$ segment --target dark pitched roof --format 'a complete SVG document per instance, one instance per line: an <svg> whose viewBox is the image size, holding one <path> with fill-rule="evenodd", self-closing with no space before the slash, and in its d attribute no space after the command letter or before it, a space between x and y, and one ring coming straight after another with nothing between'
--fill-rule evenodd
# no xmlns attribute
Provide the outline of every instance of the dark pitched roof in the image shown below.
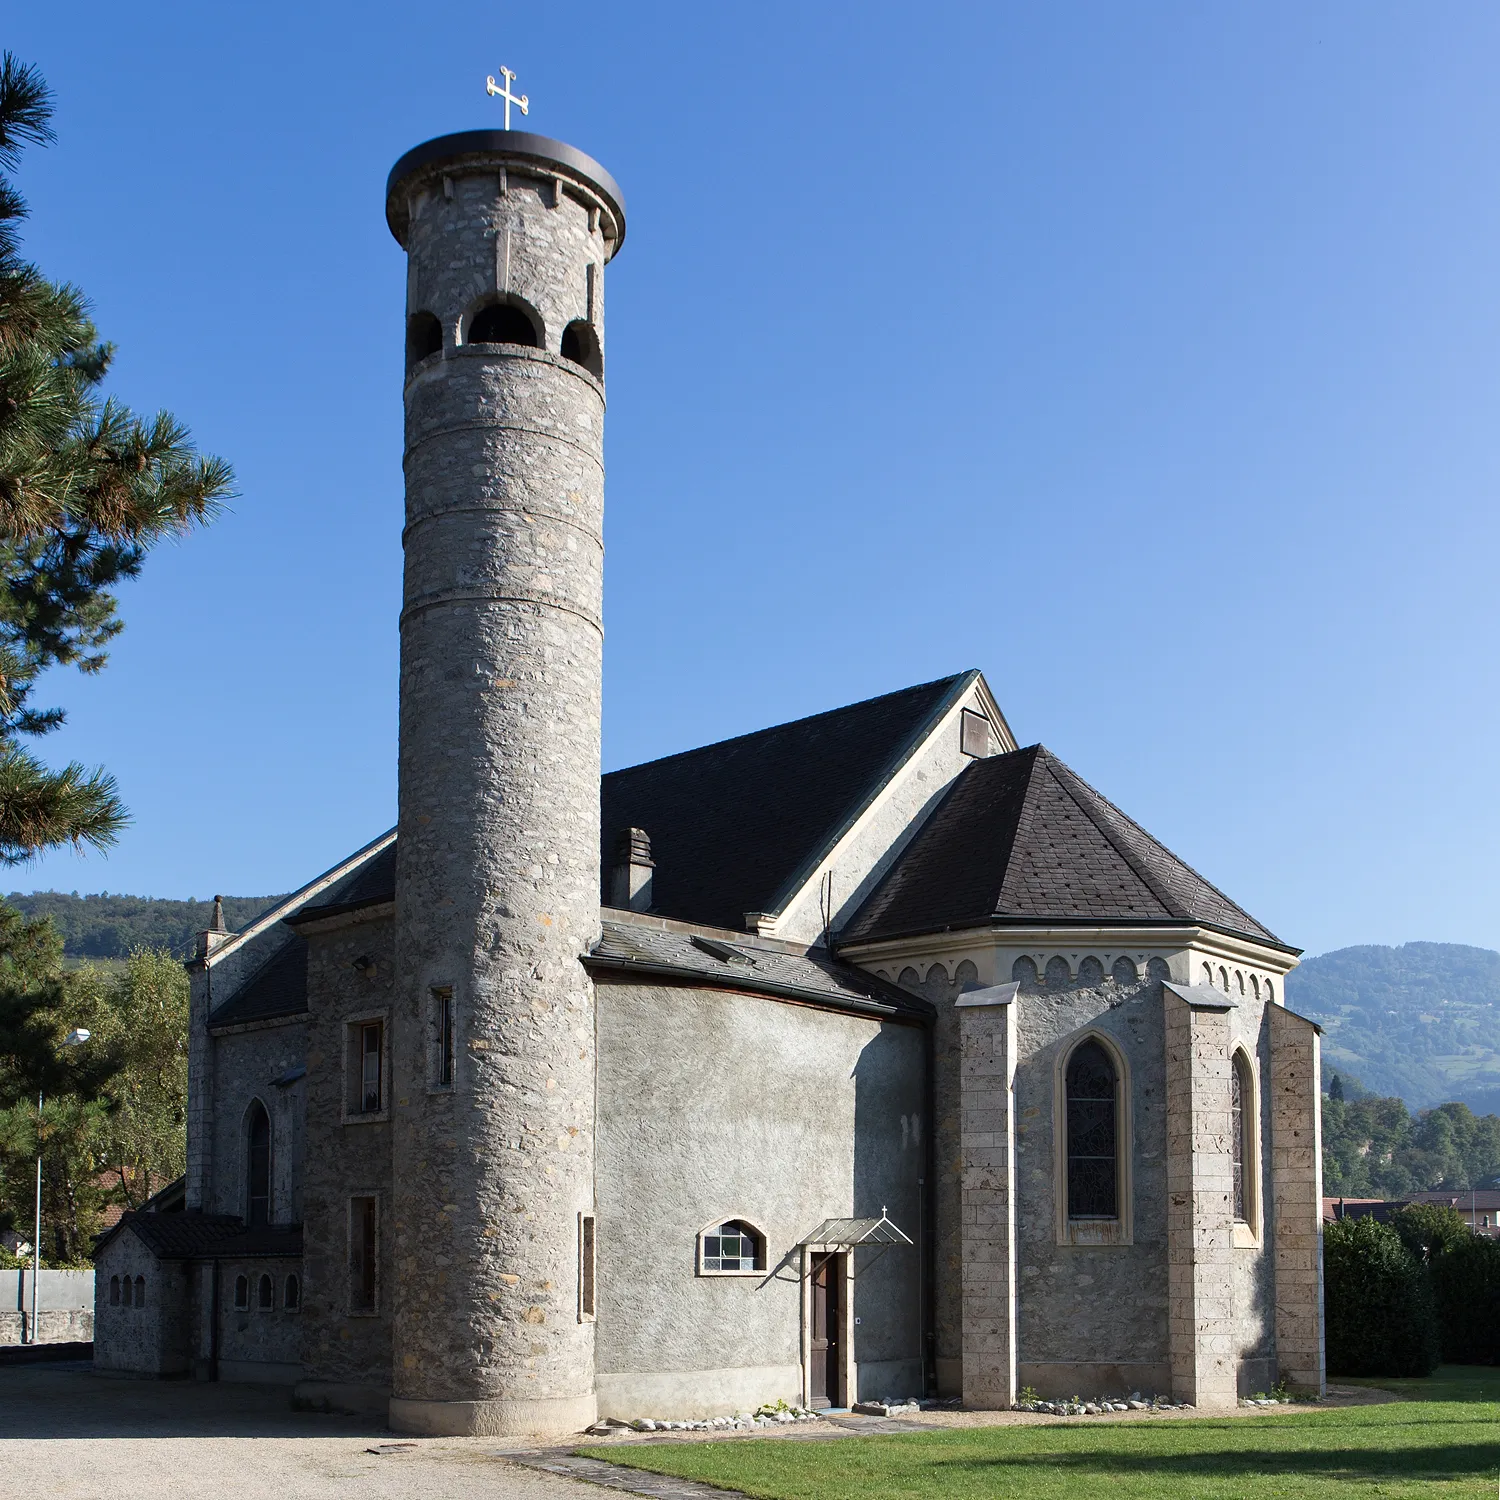
<svg viewBox="0 0 1500 1500"><path fill-rule="evenodd" d="M314 920L394 899L397 843L393 840L321 894L317 903L302 907L288 919L291 923Z"/></svg>
<svg viewBox="0 0 1500 1500"><path fill-rule="evenodd" d="M677 932L661 926L605 919L602 936L587 961L592 970L611 969L643 976L656 975L869 1013L923 1017L931 1013L929 1004L852 966L821 953L793 953L737 933L732 938Z"/></svg>
<svg viewBox="0 0 1500 1500"><path fill-rule="evenodd" d="M307 988L308 944L300 935L289 933L287 941L255 972L237 992L210 1013L209 1024L214 1028L305 1013L308 1009Z"/></svg>
<svg viewBox="0 0 1500 1500"><path fill-rule="evenodd" d="M94 1244L95 1257L125 1229L132 1230L158 1260L188 1260L209 1257L253 1258L301 1255L303 1247L302 1225L268 1225L247 1229L240 1217L228 1215L141 1209L128 1212Z"/></svg>
<svg viewBox="0 0 1500 1500"><path fill-rule="evenodd" d="M1042 746L1035 746L969 764L898 861L840 935L844 944L927 931L1015 923L1090 921L1127 924L1198 923L1283 947L1267 929L1137 825Z"/></svg>
<svg viewBox="0 0 1500 1500"><path fill-rule="evenodd" d="M601 786L601 846L606 898L614 845L622 830L638 826L649 835L656 868L652 886L652 910L673 919L741 930L746 912L775 912L919 744L926 732L979 675L967 672L603 776Z"/></svg>

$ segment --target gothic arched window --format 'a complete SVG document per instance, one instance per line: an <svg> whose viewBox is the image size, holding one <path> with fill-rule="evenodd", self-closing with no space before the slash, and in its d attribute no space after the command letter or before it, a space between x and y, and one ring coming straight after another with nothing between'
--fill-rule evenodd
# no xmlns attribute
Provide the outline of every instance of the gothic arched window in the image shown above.
<svg viewBox="0 0 1500 1500"><path fill-rule="evenodd" d="M1069 1059L1066 1072L1066 1136L1067 1211L1069 1219L1118 1219L1119 1213L1118 1155L1119 1127L1118 1073L1113 1060L1101 1042L1091 1038L1079 1045Z"/></svg>
<svg viewBox="0 0 1500 1500"><path fill-rule="evenodd" d="M252 1102L247 1121L247 1215L250 1226L267 1225L270 1221L271 1171L271 1127L268 1113L260 1100Z"/></svg>
<svg viewBox="0 0 1500 1500"><path fill-rule="evenodd" d="M1247 1055L1237 1048L1232 1057L1231 1080L1231 1128L1233 1215L1235 1222L1253 1227L1255 1222L1256 1107L1253 1075Z"/></svg>
<svg viewBox="0 0 1500 1500"><path fill-rule="evenodd" d="M268 1274L261 1274L258 1285L258 1306L260 1310L272 1310L274 1303L274 1289L272 1277Z"/></svg>

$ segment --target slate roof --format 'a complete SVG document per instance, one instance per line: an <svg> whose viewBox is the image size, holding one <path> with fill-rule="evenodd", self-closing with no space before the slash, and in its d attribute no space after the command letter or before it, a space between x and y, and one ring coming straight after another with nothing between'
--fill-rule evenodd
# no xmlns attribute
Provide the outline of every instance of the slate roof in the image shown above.
<svg viewBox="0 0 1500 1500"><path fill-rule="evenodd" d="M246 982L237 992L211 1012L209 1024L214 1028L305 1013L308 1009L307 988L308 944L299 934L291 933L286 941Z"/></svg>
<svg viewBox="0 0 1500 1500"><path fill-rule="evenodd" d="M323 893L317 903L304 906L298 910L290 920L295 923L335 915L364 906L394 899L397 843L393 840Z"/></svg>
<svg viewBox="0 0 1500 1500"><path fill-rule="evenodd" d="M1015 923L1200 924L1285 948L1272 933L1147 833L1041 745L974 762L966 768L887 875L839 935L843 944L942 930Z"/></svg>
<svg viewBox="0 0 1500 1500"><path fill-rule="evenodd" d="M302 1225L269 1225L248 1229L237 1216L184 1211L139 1209L126 1212L112 1228L95 1240L94 1257L127 1228L134 1232L158 1260L188 1260L211 1257L243 1259L302 1255L303 1245Z"/></svg>
<svg viewBox="0 0 1500 1500"><path fill-rule="evenodd" d="M606 899L615 841L624 828L639 827L649 835L656 869L652 887L653 911L673 919L742 930L746 912L775 912L911 754L927 732L979 675L971 671L605 775L601 783L601 847Z"/></svg>
<svg viewBox="0 0 1500 1500"><path fill-rule="evenodd" d="M868 1013L924 1017L932 1012L929 1004L848 964L821 954L808 955L786 952L738 933L726 939L679 933L657 926L605 919L601 938L587 961L589 968L668 977Z"/></svg>

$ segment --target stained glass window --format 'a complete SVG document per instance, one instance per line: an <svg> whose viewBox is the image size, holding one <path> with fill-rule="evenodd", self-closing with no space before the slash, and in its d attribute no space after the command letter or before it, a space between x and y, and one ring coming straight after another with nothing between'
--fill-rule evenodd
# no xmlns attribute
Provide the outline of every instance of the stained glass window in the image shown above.
<svg viewBox="0 0 1500 1500"><path fill-rule="evenodd" d="M760 1237L750 1226L738 1221L729 1221L704 1234L702 1238L701 1266L704 1271L720 1272L731 1271L754 1271L764 1268Z"/></svg>
<svg viewBox="0 0 1500 1500"><path fill-rule="evenodd" d="M1099 1042L1090 1040L1077 1047L1069 1061L1066 1076L1068 1211L1069 1219L1114 1219L1118 1217L1117 1110L1117 1073L1109 1054Z"/></svg>
<svg viewBox="0 0 1500 1500"><path fill-rule="evenodd" d="M1248 1154L1246 1148L1246 1099L1249 1092L1246 1077L1246 1062L1243 1054L1235 1053L1231 1073L1231 1131L1232 1153L1233 1209L1235 1221L1244 1222L1249 1221L1246 1164Z"/></svg>

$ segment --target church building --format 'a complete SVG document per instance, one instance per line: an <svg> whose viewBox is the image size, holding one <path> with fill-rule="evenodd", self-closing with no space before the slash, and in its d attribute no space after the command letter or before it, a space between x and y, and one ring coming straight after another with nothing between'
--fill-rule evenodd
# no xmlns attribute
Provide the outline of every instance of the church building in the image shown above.
<svg viewBox="0 0 1500 1500"><path fill-rule="evenodd" d="M385 1414L399 1432L565 1435L604 1417L709 1418L777 1401L835 1408L863 1399L953 1395L974 1408L1006 1408L1028 1385L1043 1395L1155 1393L1211 1410L1278 1382L1323 1389L1318 1029L1283 1006L1292 949L1038 744L1021 748L982 674L973 670L607 775L600 768L605 269L625 238L624 199L609 173L575 148L525 132L477 131L428 141L399 160L387 184L386 221L406 252L405 583L400 620L399 823L240 932L208 930L193 961L187 1176L103 1236L97 1250L96 1365L107 1370L286 1385L300 1404Z"/></svg>

